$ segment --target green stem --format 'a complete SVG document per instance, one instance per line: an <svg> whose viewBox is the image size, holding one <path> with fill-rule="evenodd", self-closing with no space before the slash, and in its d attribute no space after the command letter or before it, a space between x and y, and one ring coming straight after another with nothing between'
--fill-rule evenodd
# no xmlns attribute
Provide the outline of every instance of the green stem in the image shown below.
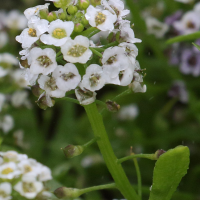
<svg viewBox="0 0 200 200"><path fill-rule="evenodd" d="M56 55L56 57L59 57L62 53L60 50Z"/></svg>
<svg viewBox="0 0 200 200"><path fill-rule="evenodd" d="M102 58L102 54L93 48L89 47L90 50L95 54L101 58Z"/></svg>
<svg viewBox="0 0 200 200"><path fill-rule="evenodd" d="M107 166L116 184L116 186L124 196L127 200L139 200L139 196L138 196L133 188L130 183L121 165L122 164L117 164L117 158L114 153L104 126L102 117L100 113L98 111L97 107L95 103L93 103L88 105L84 106L93 130L95 136L100 138L97 142L101 152L103 156Z"/></svg>
<svg viewBox="0 0 200 200"><path fill-rule="evenodd" d="M79 191L81 195L85 193L86 193L98 190L109 189L116 189L116 184L114 183L110 184L107 184L98 186L88 187L90 188L80 189Z"/></svg>
<svg viewBox="0 0 200 200"><path fill-rule="evenodd" d="M170 101L166 103L164 107L162 108L161 113L164 115L166 115L172 108L177 102L178 100L178 98L174 97L176 98L171 99Z"/></svg>
<svg viewBox="0 0 200 200"><path fill-rule="evenodd" d="M85 147L83 148L87 148L94 143L100 138L98 137L96 137L94 138L85 144L81 146Z"/></svg>
<svg viewBox="0 0 200 200"><path fill-rule="evenodd" d="M138 184L138 194L141 200L142 198L142 183L140 170L137 160L137 158L134 158L133 160L135 167L137 176Z"/></svg>
<svg viewBox="0 0 200 200"><path fill-rule="evenodd" d="M117 163L121 164L123 162L131 159L138 158L144 158L152 160L157 160L157 158L155 154L133 154L135 155L131 155L120 159L118 159Z"/></svg>
<svg viewBox="0 0 200 200"><path fill-rule="evenodd" d="M103 46L104 49L106 49L113 46L117 46L119 44L116 40L115 42L113 42Z"/></svg>
<svg viewBox="0 0 200 200"><path fill-rule="evenodd" d="M99 52L104 52L105 50L105 49L98 47L91 47L94 49Z"/></svg>
<svg viewBox="0 0 200 200"><path fill-rule="evenodd" d="M103 107L107 108L107 107L106 103L103 102L99 100L96 100L95 103L96 103L103 106Z"/></svg>

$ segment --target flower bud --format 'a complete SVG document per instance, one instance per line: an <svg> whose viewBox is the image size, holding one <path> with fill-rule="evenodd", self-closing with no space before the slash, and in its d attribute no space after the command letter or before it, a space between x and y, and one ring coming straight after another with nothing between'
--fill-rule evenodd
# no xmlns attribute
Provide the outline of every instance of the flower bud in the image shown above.
<svg viewBox="0 0 200 200"><path fill-rule="evenodd" d="M77 13L78 9L76 6L72 5L71 4L68 8L67 12L71 15L73 15Z"/></svg>
<svg viewBox="0 0 200 200"><path fill-rule="evenodd" d="M84 90L80 88L76 88L75 90L75 94L77 98L80 103L80 104L85 105L86 105L90 104L94 102L96 98L96 92L93 92L88 90L84 88Z"/></svg>
<svg viewBox="0 0 200 200"><path fill-rule="evenodd" d="M84 15L81 20L81 23L85 26L86 26L90 23L89 22L85 17Z"/></svg>
<svg viewBox="0 0 200 200"><path fill-rule="evenodd" d="M95 7L99 5L101 5L101 0L90 0L91 4Z"/></svg>
<svg viewBox="0 0 200 200"><path fill-rule="evenodd" d="M39 107L44 110L45 110L49 107L50 107L54 106L55 102L55 100L50 98L51 97L44 96L42 97L36 102Z"/></svg>
<svg viewBox="0 0 200 200"><path fill-rule="evenodd" d="M29 66L28 61L27 59L25 60L20 60L20 65L25 68L30 68L30 64Z"/></svg>
<svg viewBox="0 0 200 200"><path fill-rule="evenodd" d="M68 158L72 158L77 156L81 154L82 154L83 150L84 152L84 147L79 145L75 146L73 145L69 145L63 149L63 151L66 157Z"/></svg>
<svg viewBox="0 0 200 200"><path fill-rule="evenodd" d="M34 96L38 97L45 91L40 88L39 84L37 84L33 86L32 85L31 90Z"/></svg>
<svg viewBox="0 0 200 200"><path fill-rule="evenodd" d="M90 3L89 0L79 0L78 3L78 5L81 10L85 10L89 7Z"/></svg>
<svg viewBox="0 0 200 200"><path fill-rule="evenodd" d="M47 17L47 19L50 23L51 22L57 19L57 16L55 12L53 11L54 12L50 12Z"/></svg>
<svg viewBox="0 0 200 200"><path fill-rule="evenodd" d="M77 12L75 16L77 18L81 18L85 15L81 12Z"/></svg>
<svg viewBox="0 0 200 200"><path fill-rule="evenodd" d="M63 12L58 14L59 19L63 20L63 21L67 19L67 14Z"/></svg>
<svg viewBox="0 0 200 200"><path fill-rule="evenodd" d="M162 150L164 149L160 149L156 151L155 154L156 158L158 159L161 155L165 153L167 151Z"/></svg>
<svg viewBox="0 0 200 200"><path fill-rule="evenodd" d="M49 13L47 9L42 9L44 10L40 10L39 15L41 19L46 19L46 21Z"/></svg>
<svg viewBox="0 0 200 200"><path fill-rule="evenodd" d="M55 7L59 8L63 8L63 9L68 7L70 5L71 1L72 0L57 0L59 1L55 1L53 2Z"/></svg>
<svg viewBox="0 0 200 200"><path fill-rule="evenodd" d="M120 109L120 105L115 102L111 101L112 100L108 100L106 101L107 109L111 112L116 112Z"/></svg>
<svg viewBox="0 0 200 200"><path fill-rule="evenodd" d="M78 23L76 24L75 24L74 28L74 32L80 33L81 32L84 30L84 27L82 23Z"/></svg>
<svg viewBox="0 0 200 200"><path fill-rule="evenodd" d="M79 197L81 194L79 189L73 188L59 187L61 188L59 188L54 191L54 195L58 198L60 199L75 198Z"/></svg>

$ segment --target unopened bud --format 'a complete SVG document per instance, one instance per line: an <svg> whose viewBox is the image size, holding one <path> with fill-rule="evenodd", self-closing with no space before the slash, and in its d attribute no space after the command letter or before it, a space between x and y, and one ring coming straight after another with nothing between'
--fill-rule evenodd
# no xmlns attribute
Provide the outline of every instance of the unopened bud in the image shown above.
<svg viewBox="0 0 200 200"><path fill-rule="evenodd" d="M90 0L92 5L95 7L99 5L101 5L101 0Z"/></svg>
<svg viewBox="0 0 200 200"><path fill-rule="evenodd" d="M113 101L109 100L106 101L107 109L111 112L116 112L120 109L120 105Z"/></svg>
<svg viewBox="0 0 200 200"><path fill-rule="evenodd" d="M89 7L90 3L89 0L79 0L78 3L79 8L83 10L85 10Z"/></svg>
<svg viewBox="0 0 200 200"><path fill-rule="evenodd" d="M158 159L161 155L165 153L167 151L165 151L161 149L160 149L156 151L155 154L156 158Z"/></svg>
<svg viewBox="0 0 200 200"><path fill-rule="evenodd" d="M83 31L84 29L84 27L82 23L79 23L75 24L74 28L74 32L78 32L79 33Z"/></svg>
<svg viewBox="0 0 200 200"><path fill-rule="evenodd" d="M50 23L51 22L57 19L57 16L55 12L53 11L54 12L50 12L47 17L47 19Z"/></svg>
<svg viewBox="0 0 200 200"><path fill-rule="evenodd" d="M46 19L46 21L49 13L47 9L42 9L44 10L40 10L39 15L41 19Z"/></svg>
<svg viewBox="0 0 200 200"><path fill-rule="evenodd" d="M42 97L37 101L37 105L42 109L45 110L49 107L50 107L54 106L55 102L55 100L50 98L51 97L44 96Z"/></svg>
<svg viewBox="0 0 200 200"><path fill-rule="evenodd" d="M40 88L39 84L37 84L33 86L32 85L31 90L34 96L38 97L45 91Z"/></svg>
<svg viewBox="0 0 200 200"><path fill-rule="evenodd" d="M63 21L67 19L67 14L63 12L58 14L59 19L63 20Z"/></svg>
<svg viewBox="0 0 200 200"><path fill-rule="evenodd" d="M78 9L76 6L72 5L71 4L68 8L67 12L71 15L73 15L77 13Z"/></svg>
<svg viewBox="0 0 200 200"><path fill-rule="evenodd" d="M72 0L56 0L58 1L53 1L55 7L64 9L65 8L66 8L70 5L71 1Z"/></svg>
<svg viewBox="0 0 200 200"><path fill-rule="evenodd" d="M72 158L77 156L81 154L82 154L83 150L84 152L84 147L79 145L75 146L73 145L69 145L63 149L63 151L66 157L68 158Z"/></svg>
<svg viewBox="0 0 200 200"><path fill-rule="evenodd" d="M81 12L77 12L75 16L77 17L75 18L81 18L85 15Z"/></svg>
<svg viewBox="0 0 200 200"><path fill-rule="evenodd" d="M59 188L54 191L54 195L58 198L60 199L75 198L79 197L81 194L79 189L73 188L59 187L61 188Z"/></svg>
<svg viewBox="0 0 200 200"><path fill-rule="evenodd" d="M84 15L81 20L81 23L85 26L86 26L90 23L89 22L85 17Z"/></svg>
<svg viewBox="0 0 200 200"><path fill-rule="evenodd" d="M28 61L27 59L25 60L20 60L20 65L25 68L30 68L30 64L29 66Z"/></svg>

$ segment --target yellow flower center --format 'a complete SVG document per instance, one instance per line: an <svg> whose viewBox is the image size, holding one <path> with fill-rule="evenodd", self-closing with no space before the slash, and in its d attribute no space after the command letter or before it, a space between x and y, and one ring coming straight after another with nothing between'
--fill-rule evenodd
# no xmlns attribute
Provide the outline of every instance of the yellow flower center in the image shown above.
<svg viewBox="0 0 200 200"><path fill-rule="evenodd" d="M106 15L102 14L104 13L99 12L97 16L95 17L95 21L97 26L100 25L105 22L106 18Z"/></svg>
<svg viewBox="0 0 200 200"><path fill-rule="evenodd" d="M31 172L32 170L32 169L29 165L25 165L24 168L25 173Z"/></svg>
<svg viewBox="0 0 200 200"><path fill-rule="evenodd" d="M14 170L13 169L8 167L9 168L4 169L2 172L2 174L6 175L13 172Z"/></svg>
<svg viewBox="0 0 200 200"><path fill-rule="evenodd" d="M87 48L81 45L77 45L79 44L75 45L69 50L67 54L74 57L79 57L83 55L87 49Z"/></svg>
<svg viewBox="0 0 200 200"><path fill-rule="evenodd" d="M54 63L50 60L50 58L44 55L43 55L39 57L38 56L37 60L41 66L45 67L46 68L50 65Z"/></svg>
<svg viewBox="0 0 200 200"><path fill-rule="evenodd" d="M6 198L8 195L4 192L6 191L0 190L0 197Z"/></svg>
<svg viewBox="0 0 200 200"><path fill-rule="evenodd" d="M61 39L67 36L67 34L65 30L63 29L58 28L54 29L54 31L52 33L52 35L54 38Z"/></svg>
<svg viewBox="0 0 200 200"><path fill-rule="evenodd" d="M23 191L26 193L31 193L36 191L36 189L33 183L31 183L23 182L22 186L23 184L22 188L23 186Z"/></svg>
<svg viewBox="0 0 200 200"><path fill-rule="evenodd" d="M75 75L73 73L69 72L70 73L63 74L60 76L63 80L68 81L70 79L72 79Z"/></svg>
<svg viewBox="0 0 200 200"><path fill-rule="evenodd" d="M91 87L97 86L98 82L99 84L100 75L96 74L93 74L91 75L89 81L90 79L90 83Z"/></svg>
<svg viewBox="0 0 200 200"><path fill-rule="evenodd" d="M31 37L37 37L36 30L31 28L29 28L28 33Z"/></svg>

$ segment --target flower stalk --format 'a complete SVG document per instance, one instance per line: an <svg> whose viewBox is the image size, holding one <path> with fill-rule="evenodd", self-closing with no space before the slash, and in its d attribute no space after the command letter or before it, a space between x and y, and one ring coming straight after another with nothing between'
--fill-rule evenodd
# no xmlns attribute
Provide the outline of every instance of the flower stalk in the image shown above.
<svg viewBox="0 0 200 200"><path fill-rule="evenodd" d="M92 104L84 106L85 109L92 127L95 137L99 137L99 139L97 142L104 159L109 170L116 184L116 186L123 195L127 200L139 200L139 196L138 196L133 188L130 183L121 165L117 163L117 158L114 153L104 126L101 114L98 111L97 107L95 103L92 103Z"/></svg>

